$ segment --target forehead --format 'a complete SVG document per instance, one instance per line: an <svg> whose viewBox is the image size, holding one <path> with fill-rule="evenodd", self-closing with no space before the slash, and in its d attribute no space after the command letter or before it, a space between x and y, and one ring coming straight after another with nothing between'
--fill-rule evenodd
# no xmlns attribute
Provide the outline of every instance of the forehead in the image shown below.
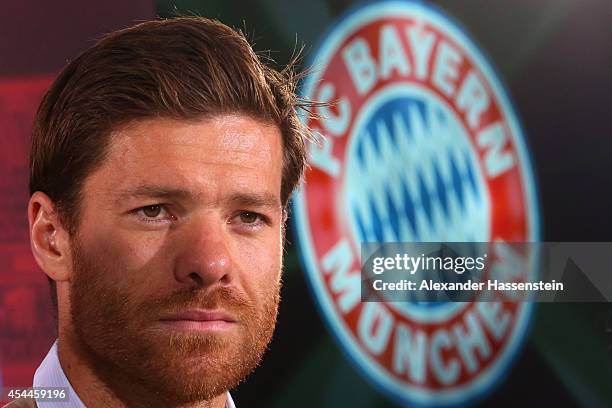
<svg viewBox="0 0 612 408"><path fill-rule="evenodd" d="M245 158L263 159L272 155L274 148L280 145L280 132L276 126L239 114L224 114L205 119L184 121L164 118L144 120L129 124L114 132L111 137L110 155L129 156L145 158L150 155L171 157L175 154L179 154L197 157L205 152L208 159L215 160L215 154L227 153L245 155Z"/></svg>
<svg viewBox="0 0 612 408"><path fill-rule="evenodd" d="M282 166L282 142L279 127L239 114L223 114L204 119L186 121L161 118L138 121L113 132L105 160L101 166L86 183L93 188L116 190L136 184L150 183L163 184L188 189L214 185L234 188L258 186L276 191L276 184L280 185Z"/></svg>

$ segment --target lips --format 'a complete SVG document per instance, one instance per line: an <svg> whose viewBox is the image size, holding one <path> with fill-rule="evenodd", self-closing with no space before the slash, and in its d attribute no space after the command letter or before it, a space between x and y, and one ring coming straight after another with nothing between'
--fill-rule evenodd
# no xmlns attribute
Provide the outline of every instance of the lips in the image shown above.
<svg viewBox="0 0 612 408"><path fill-rule="evenodd" d="M215 310L193 309L174 313L163 316L160 320L162 324L175 330L184 331L202 331L223 330L231 327L236 323L236 319L226 312L219 310Z"/></svg>
<svg viewBox="0 0 612 408"><path fill-rule="evenodd" d="M175 313L165 316L159 320L166 321L196 321L200 322L213 321L223 321L232 323L237 321L227 313L223 311L215 311L199 309L194 309L192 310L184 311Z"/></svg>

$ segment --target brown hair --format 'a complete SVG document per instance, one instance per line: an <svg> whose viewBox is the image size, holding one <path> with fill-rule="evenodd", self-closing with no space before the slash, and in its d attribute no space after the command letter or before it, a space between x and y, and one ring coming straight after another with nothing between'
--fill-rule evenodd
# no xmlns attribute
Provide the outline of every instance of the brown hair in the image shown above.
<svg viewBox="0 0 612 408"><path fill-rule="evenodd" d="M297 109L303 108L308 112L311 104L298 98L295 93L298 76L293 71L294 59L281 72L263 63L253 50L243 34L217 21L199 17L180 17L167 20L150 21L107 35L75 59L63 69L42 100L35 119L30 160L30 194L39 191L45 192L54 202L65 227L73 234L78 224L79 194L85 178L103 161L112 130L134 120L158 117L181 119L195 119L221 113L241 112L277 125L282 132L284 153L281 200L285 207L305 168L305 140L309 135L298 119Z"/></svg>
<svg viewBox="0 0 612 408"><path fill-rule="evenodd" d="M309 113L311 104L297 98L295 91L298 78L293 69L295 58L282 70L276 70L262 62L242 33L214 20L198 17L181 17L168 20L149 21L109 34L81 54L64 68L43 98L35 119L30 160L29 194L39 191L46 193L54 202L62 224L72 234L77 231L79 216L79 195L85 179L103 162L112 130L131 121L156 117L180 119L195 119L221 113L241 112L274 124L281 130L284 154L281 193L282 204L286 207L290 195L302 177L305 167L305 141L309 132L301 125L296 109L302 108Z"/></svg>

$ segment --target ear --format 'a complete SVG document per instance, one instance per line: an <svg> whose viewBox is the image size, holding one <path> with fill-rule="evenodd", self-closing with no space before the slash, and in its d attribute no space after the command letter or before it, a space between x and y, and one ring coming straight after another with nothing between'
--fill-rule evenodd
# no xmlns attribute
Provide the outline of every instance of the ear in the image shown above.
<svg viewBox="0 0 612 408"><path fill-rule="evenodd" d="M57 282L68 281L70 277L72 266L70 241L70 237L68 232L61 223L54 204L52 200L44 193L40 192L35 192L31 197L28 206L28 215L30 234L31 247L35 260L48 277Z"/></svg>

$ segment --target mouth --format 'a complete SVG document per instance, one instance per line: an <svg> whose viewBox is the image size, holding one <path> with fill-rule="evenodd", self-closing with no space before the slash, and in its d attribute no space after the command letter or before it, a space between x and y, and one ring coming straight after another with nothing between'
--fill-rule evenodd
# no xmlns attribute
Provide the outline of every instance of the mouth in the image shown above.
<svg viewBox="0 0 612 408"><path fill-rule="evenodd" d="M167 329L184 332L214 332L227 330L235 326L238 322L231 315L221 310L190 309L186 311L178 312L163 316L160 320L161 324Z"/></svg>

